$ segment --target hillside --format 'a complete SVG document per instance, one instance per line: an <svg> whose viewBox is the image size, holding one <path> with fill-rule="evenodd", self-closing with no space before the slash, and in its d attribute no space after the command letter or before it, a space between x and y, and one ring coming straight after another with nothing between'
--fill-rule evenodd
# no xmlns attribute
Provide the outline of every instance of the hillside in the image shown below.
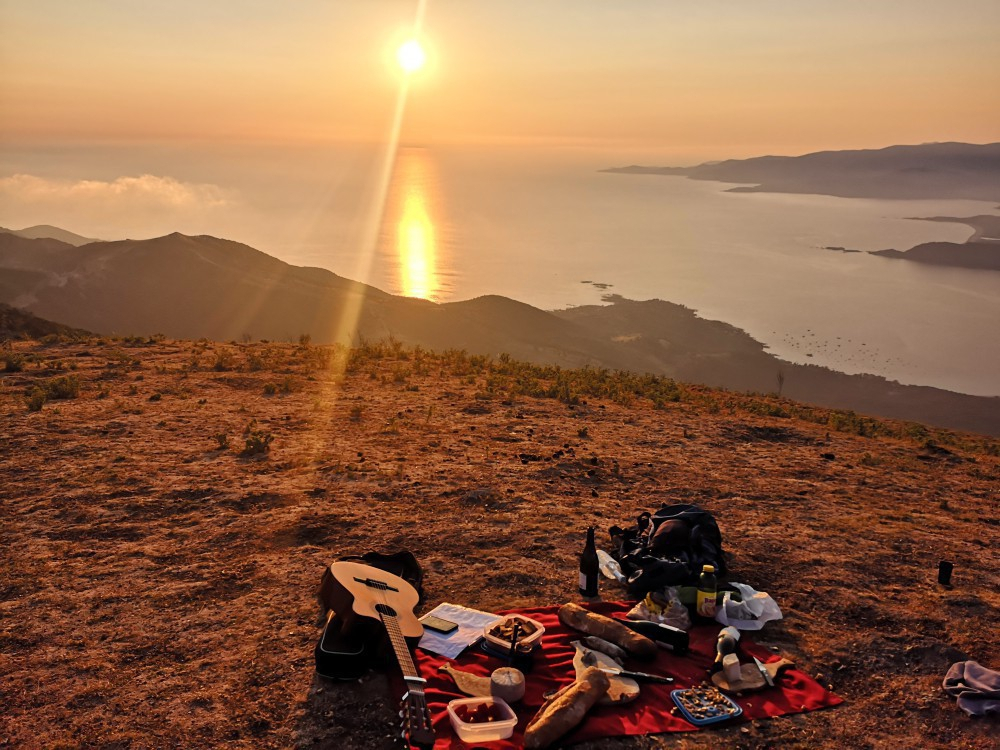
<svg viewBox="0 0 1000 750"><path fill-rule="evenodd" d="M874 251L870 254L934 265L990 270L1000 270L1000 216L985 215L964 218L950 217L929 217L923 220L938 222L966 224L973 229L973 233L965 243L937 242L923 243L904 251L893 249Z"/></svg>
<svg viewBox="0 0 1000 750"><path fill-rule="evenodd" d="M772 593L786 616L757 636L847 699L836 709L683 735L600 742L600 749L800 747L991 748L997 721L969 721L939 687L949 663L968 657L995 668L1000 662L1000 643L985 635L1000 616L1000 559L995 555L1000 444L992 440L819 410L770 397L748 397L670 381L590 370L560 371L454 352L438 355L386 343L345 352L308 345L95 339L76 343L14 342L6 356L20 359L20 371L0 373L0 549L0 739L14 747L329 747L363 750L394 747L395 710L384 676L333 684L314 677L312 649L318 634L314 593L324 566L338 557L373 549L409 547L425 567L426 610L444 600L487 610L576 600L576 557L589 524L606 545L608 529L664 502L696 502L716 514L730 558L731 577ZM939 559L955 562L954 589L934 582ZM25 394L76 396L45 401L30 412ZM270 452L241 456L247 440L270 444ZM605 581L606 598L621 596Z"/></svg>
<svg viewBox="0 0 1000 750"><path fill-rule="evenodd" d="M1000 243L990 242L970 242L962 243L940 242L929 242L919 244L905 251L891 249L872 251L873 255L932 265L987 270L1000 270Z"/></svg>
<svg viewBox="0 0 1000 750"><path fill-rule="evenodd" d="M315 343L356 342L393 337L403 343L435 350L457 349L494 357L502 353L527 361L569 367L590 366L644 372L740 390L769 392L775 390L778 372L784 373L786 395L818 404L1000 436L1000 399L969 396L928 387L904 386L872 375L851 376L818 367L793 365L776 358L742 330L721 322L704 320L689 309L664 301L635 302L616 297L611 304L548 312L497 295L444 304L393 296L322 269L292 266L246 245L212 237L174 234L150 240L94 243L77 248L50 239L28 240L0 232L0 301L27 309L38 316L108 335L165 336L193 339L294 341L306 333Z"/></svg>
<svg viewBox="0 0 1000 750"><path fill-rule="evenodd" d="M902 199L938 198L1000 201L1000 144L931 143L891 146L883 149L826 151L796 156L770 156L707 163L691 167L660 167L634 165L603 170L616 173L688 176L693 179L737 183L748 183L752 186L732 188L732 192L813 193L844 197Z"/></svg>
<svg viewBox="0 0 1000 750"><path fill-rule="evenodd" d="M80 329L76 329L40 318L25 311L0 302L0 341L5 341L13 339L40 339L47 336L51 336L67 339L91 337L91 333Z"/></svg>

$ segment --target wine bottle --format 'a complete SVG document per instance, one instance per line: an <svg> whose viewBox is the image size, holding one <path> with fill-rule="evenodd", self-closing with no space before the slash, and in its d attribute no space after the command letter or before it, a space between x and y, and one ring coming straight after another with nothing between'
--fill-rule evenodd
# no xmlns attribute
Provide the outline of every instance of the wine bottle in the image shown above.
<svg viewBox="0 0 1000 750"><path fill-rule="evenodd" d="M583 551L580 556L579 573L579 590L582 597L590 599L598 597L599 563L595 541L595 527L589 527L586 541Z"/></svg>
<svg viewBox="0 0 1000 750"><path fill-rule="evenodd" d="M642 620L636 620L615 618L620 622L636 632L653 640L661 647L671 649L678 655L684 655L689 649L689 636L687 632L665 624Z"/></svg>

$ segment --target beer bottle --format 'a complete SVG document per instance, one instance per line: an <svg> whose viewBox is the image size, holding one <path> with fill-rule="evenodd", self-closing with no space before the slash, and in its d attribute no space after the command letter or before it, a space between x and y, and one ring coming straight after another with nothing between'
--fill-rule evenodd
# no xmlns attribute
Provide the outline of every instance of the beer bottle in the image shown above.
<svg viewBox="0 0 1000 750"><path fill-rule="evenodd" d="M698 615L708 618L714 618L716 609L717 583L714 566L710 565L703 565L703 570L699 579L697 594L696 610Z"/></svg>
<svg viewBox="0 0 1000 750"><path fill-rule="evenodd" d="M598 594L599 562L596 549L595 538L595 527L589 527L584 548L580 556L579 572L579 590L582 597L587 598L595 598Z"/></svg>

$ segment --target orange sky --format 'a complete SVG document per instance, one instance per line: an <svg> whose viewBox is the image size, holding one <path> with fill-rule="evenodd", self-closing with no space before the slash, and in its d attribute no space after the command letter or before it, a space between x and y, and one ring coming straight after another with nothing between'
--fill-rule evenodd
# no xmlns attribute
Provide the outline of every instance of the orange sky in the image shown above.
<svg viewBox="0 0 1000 750"><path fill-rule="evenodd" d="M423 35L430 64L413 79L401 138L414 143L557 143L635 148L645 146L724 157L947 140L1000 141L1000 4L993 0L879 2L829 1L570 1L482 3L463 0L428 0ZM76 140L260 139L280 142L317 139L378 141L386 138L400 75L392 55L413 21L416 3L393 0L277 3L259 0L33 1L0 0L0 135L6 143Z"/></svg>

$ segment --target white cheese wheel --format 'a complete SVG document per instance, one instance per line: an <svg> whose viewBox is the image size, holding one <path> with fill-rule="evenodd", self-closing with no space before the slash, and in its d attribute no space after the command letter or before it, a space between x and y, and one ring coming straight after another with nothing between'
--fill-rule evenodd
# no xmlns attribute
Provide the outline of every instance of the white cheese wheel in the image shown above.
<svg viewBox="0 0 1000 750"><path fill-rule="evenodd" d="M500 698L509 703L517 702L522 699L525 693L525 679L523 674L519 669L504 667L495 670L491 675L491 694L495 697Z"/></svg>

